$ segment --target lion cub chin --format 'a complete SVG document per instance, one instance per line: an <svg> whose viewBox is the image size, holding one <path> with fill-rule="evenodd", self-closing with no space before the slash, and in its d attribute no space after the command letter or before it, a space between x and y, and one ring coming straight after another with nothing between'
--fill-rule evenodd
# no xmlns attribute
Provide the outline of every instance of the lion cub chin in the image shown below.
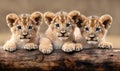
<svg viewBox="0 0 120 71"><path fill-rule="evenodd" d="M11 33L12 31L12 35L10 39L11 40L9 40L4 44L3 49L9 51L13 51L19 48L23 48L22 47L25 49L29 50L33 49L37 49L38 48L37 44L38 46L39 38L39 27L42 22L42 13L38 12L34 12L30 15L31 14L23 14L19 15L19 16L13 13L7 15L6 18L7 24L10 29Z"/></svg>
<svg viewBox="0 0 120 71"><path fill-rule="evenodd" d="M76 43L72 42L74 41L74 30L76 26L75 25L75 24L77 20L76 18L81 14L79 12L74 10L74 11L69 12L69 13L62 11L55 13L57 14L50 12L48 12L44 13L44 20L48 26L48 29L46 30L46 34L45 32L47 38L43 38L40 40L40 44L39 49L42 53L48 54L52 52L54 48L55 49L61 49L66 52L78 51L82 49L82 45L80 43ZM44 46L45 45L47 46Z"/></svg>
<svg viewBox="0 0 120 71"><path fill-rule="evenodd" d="M92 48L90 47L106 48L112 48L112 44L108 42L105 41L105 38L108 31L112 23L112 17L109 15L104 15L100 17L95 16L85 17L84 15L80 15L79 18L80 20L81 18L81 22L77 23L78 27L80 30L79 32L81 33L76 35L81 37L78 39L80 40L75 40L82 43L84 48L90 48L88 47ZM77 31L76 34L78 31L77 29Z"/></svg>

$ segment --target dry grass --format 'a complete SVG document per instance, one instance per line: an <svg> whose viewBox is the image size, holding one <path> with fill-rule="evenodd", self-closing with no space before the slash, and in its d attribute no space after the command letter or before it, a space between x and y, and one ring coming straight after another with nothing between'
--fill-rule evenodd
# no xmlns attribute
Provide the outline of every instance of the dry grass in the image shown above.
<svg viewBox="0 0 120 71"><path fill-rule="evenodd" d="M120 48L120 36L118 35L114 35L110 36L107 36L107 41L112 42L113 43L113 47L116 48Z"/></svg>
<svg viewBox="0 0 120 71"><path fill-rule="evenodd" d="M120 47L120 36L114 35L110 36L107 36L107 41L112 42L114 47L115 48L116 48ZM0 45L2 45L10 38L11 34L12 33L3 33L1 34L0 35Z"/></svg>
<svg viewBox="0 0 120 71"><path fill-rule="evenodd" d="M3 33L1 34L0 35L0 45L2 45L10 38L11 34L9 33Z"/></svg>

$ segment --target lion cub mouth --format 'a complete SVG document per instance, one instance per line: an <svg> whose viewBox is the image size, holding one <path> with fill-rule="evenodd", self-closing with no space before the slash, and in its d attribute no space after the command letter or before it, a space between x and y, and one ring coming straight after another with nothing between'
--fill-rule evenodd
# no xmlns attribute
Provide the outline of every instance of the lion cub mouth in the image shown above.
<svg viewBox="0 0 120 71"><path fill-rule="evenodd" d="M20 37L20 39L32 39L29 37Z"/></svg>
<svg viewBox="0 0 120 71"><path fill-rule="evenodd" d="M60 37L70 37L68 36L57 36Z"/></svg>
<svg viewBox="0 0 120 71"><path fill-rule="evenodd" d="M58 36L59 39L64 40L68 39L70 37L68 36Z"/></svg>
<svg viewBox="0 0 120 71"><path fill-rule="evenodd" d="M29 37L20 37L20 41L25 42L31 41L29 40L32 38Z"/></svg>
<svg viewBox="0 0 120 71"><path fill-rule="evenodd" d="M87 40L87 43L90 44L97 44L98 42L98 40Z"/></svg>

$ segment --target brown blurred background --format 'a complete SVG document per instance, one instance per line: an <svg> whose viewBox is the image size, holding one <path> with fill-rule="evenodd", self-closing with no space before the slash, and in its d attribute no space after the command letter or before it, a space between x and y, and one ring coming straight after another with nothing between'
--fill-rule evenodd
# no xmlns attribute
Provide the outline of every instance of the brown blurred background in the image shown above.
<svg viewBox="0 0 120 71"><path fill-rule="evenodd" d="M0 0L0 45L2 45L6 42L5 41L9 39L11 35L11 33L8 27L7 26L5 18L7 14L12 13L20 14L23 13L31 13L35 11L41 11L43 13L47 11L51 11L56 12L62 10L69 12L69 11L73 10L77 10L81 12L83 14L87 16L93 15L97 15L100 16L104 14L110 14L113 18L113 23L111 28L108 33L107 40L108 41L112 42L115 48L116 47L120 47L120 17L120 0ZM47 27L46 24L43 23L42 26L42 28L40 32L42 32L43 33Z"/></svg>

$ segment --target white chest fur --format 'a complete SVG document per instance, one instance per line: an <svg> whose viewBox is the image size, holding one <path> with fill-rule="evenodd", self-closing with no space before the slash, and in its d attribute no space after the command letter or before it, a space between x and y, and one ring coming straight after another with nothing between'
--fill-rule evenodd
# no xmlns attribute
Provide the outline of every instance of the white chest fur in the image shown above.
<svg viewBox="0 0 120 71"><path fill-rule="evenodd" d="M61 49L63 44L63 41L58 39L54 41L53 40L53 45L55 49Z"/></svg>

